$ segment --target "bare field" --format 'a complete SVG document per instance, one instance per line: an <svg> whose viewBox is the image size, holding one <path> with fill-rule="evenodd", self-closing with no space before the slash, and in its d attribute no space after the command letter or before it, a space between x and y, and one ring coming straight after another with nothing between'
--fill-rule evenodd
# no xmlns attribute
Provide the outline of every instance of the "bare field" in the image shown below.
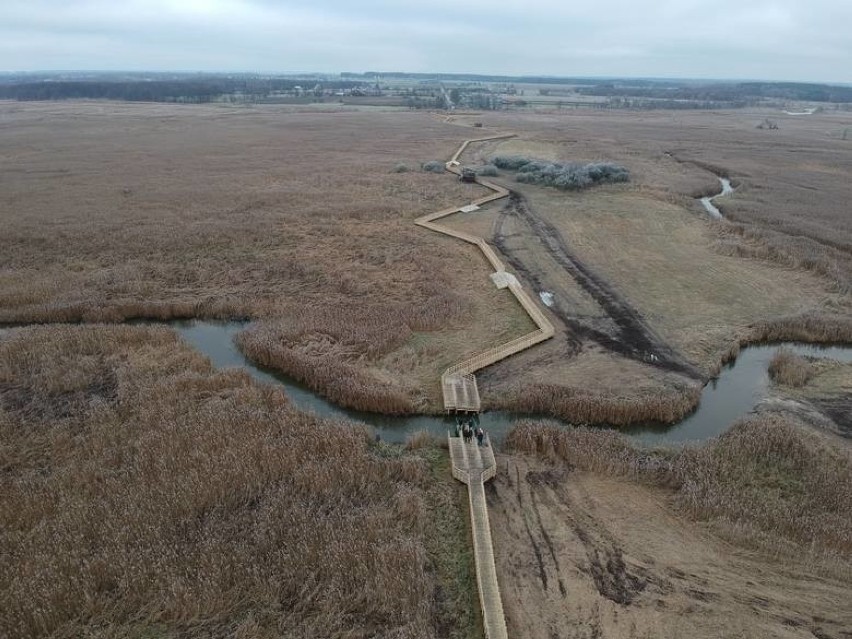
<svg viewBox="0 0 852 639"><path fill-rule="evenodd" d="M672 452L637 451L616 434L584 429L564 431L534 424L521 425L510 437L514 452L499 459L500 472L488 492L498 569L511 634L521 637L636 637L691 636L845 637L852 621L845 603L852 588L849 483L852 479L852 459L846 444L811 429L807 423L768 412L740 424L716 441L701 449Z"/></svg>

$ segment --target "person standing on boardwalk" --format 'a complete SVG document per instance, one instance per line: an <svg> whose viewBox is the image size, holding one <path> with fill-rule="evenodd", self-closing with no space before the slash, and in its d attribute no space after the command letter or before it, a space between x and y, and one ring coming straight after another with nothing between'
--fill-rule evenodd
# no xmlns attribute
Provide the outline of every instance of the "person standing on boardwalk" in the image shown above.
<svg viewBox="0 0 852 639"><path fill-rule="evenodd" d="M481 427L477 427L476 430L476 436L478 443L479 447L483 445L484 433L483 429Z"/></svg>

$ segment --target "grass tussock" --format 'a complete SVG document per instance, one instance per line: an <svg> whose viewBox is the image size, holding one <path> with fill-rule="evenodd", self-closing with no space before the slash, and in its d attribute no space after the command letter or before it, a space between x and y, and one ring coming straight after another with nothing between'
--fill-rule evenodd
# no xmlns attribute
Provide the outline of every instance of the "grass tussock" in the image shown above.
<svg viewBox="0 0 852 639"><path fill-rule="evenodd" d="M499 406L520 413L547 414L572 423L601 424L621 426L643 422L675 423L694 411L700 399L701 388L696 386L686 386L652 394L632 395L621 395L597 392L587 389L537 383L520 388L498 401Z"/></svg>
<svg viewBox="0 0 852 639"><path fill-rule="evenodd" d="M520 423L507 436L505 444L512 451L537 455L582 470L625 477L672 489L679 507L696 519L710 521L734 540L772 550L809 551L822 555L852 559L852 456L847 448L841 448L791 418L777 414L765 413L739 422L723 435L699 448L686 448L676 451L638 449L619 433L582 428L567 429L529 421Z"/></svg>
<svg viewBox="0 0 852 639"><path fill-rule="evenodd" d="M181 344L173 332L159 328L86 326L15 329L0 340L0 569L0 636L146 636L155 630L163 636L202 637L246 636L257 637L421 637L457 635L459 586L439 585L432 567L432 509L430 462L423 455L376 447L363 429L296 412L278 390L257 385L241 371L213 372L206 360ZM444 592L442 608L434 606L435 592Z"/></svg>
<svg viewBox="0 0 852 639"><path fill-rule="evenodd" d="M770 377L775 383L793 387L802 387L816 374L817 370L813 363L804 357L797 355L788 349L780 348L770 362L768 369Z"/></svg>
<svg viewBox="0 0 852 639"><path fill-rule="evenodd" d="M406 439L405 446L407 450L418 450L438 446L440 440L434 437L427 430L420 430L410 434Z"/></svg>

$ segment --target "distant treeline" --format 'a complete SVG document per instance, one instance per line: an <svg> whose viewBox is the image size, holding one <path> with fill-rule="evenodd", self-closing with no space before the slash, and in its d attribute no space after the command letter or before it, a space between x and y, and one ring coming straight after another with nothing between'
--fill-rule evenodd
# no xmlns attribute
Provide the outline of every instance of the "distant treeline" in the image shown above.
<svg viewBox="0 0 852 639"><path fill-rule="evenodd" d="M852 87L828 85L824 84L743 82L697 85L686 84L680 85L663 84L657 85L644 83L640 86L633 83L600 83L595 86L578 88L577 92L585 95L630 98L642 98L660 100L685 100L710 103L724 103L730 105L745 105L757 99L774 99L804 101L845 103L852 102Z"/></svg>
<svg viewBox="0 0 852 639"><path fill-rule="evenodd" d="M101 99L134 101L203 103L221 100L225 96L238 96L242 99L263 99L277 92L294 91L298 85L310 91L314 85L305 86L305 81L296 79L226 78L209 77L197 79L108 81L88 80L46 81L0 84L0 99L10 99L24 101L77 99ZM341 89L353 87L353 80L321 83L324 89Z"/></svg>
<svg viewBox="0 0 852 639"><path fill-rule="evenodd" d="M367 81L394 79L400 79L426 81L473 82L522 83L564 85L597 85L601 79L556 77L546 76L517 76L452 73L418 73L396 72L381 72L369 71L362 73L343 72L339 75L343 78L359 79Z"/></svg>

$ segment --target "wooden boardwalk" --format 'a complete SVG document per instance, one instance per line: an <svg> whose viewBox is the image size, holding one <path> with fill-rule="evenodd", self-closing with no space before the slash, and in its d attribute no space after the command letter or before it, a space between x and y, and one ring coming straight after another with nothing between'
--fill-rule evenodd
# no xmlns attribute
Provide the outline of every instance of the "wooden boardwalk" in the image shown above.
<svg viewBox="0 0 852 639"><path fill-rule="evenodd" d="M486 437L485 446L480 447L476 442L464 443L462 438L448 435L448 439L453 477L468 485L468 492L478 589L483 616L483 622L486 639L507 639L507 630L497 578L484 484L496 475L496 463L490 442Z"/></svg>
<svg viewBox="0 0 852 639"><path fill-rule="evenodd" d="M462 411L479 412L481 404L474 374L479 370L552 337L555 331L553 326L541 310L513 276L507 272L505 266L494 250L483 238L438 224L436 220L454 214L469 206L478 207L509 195L509 191L500 185L477 178L477 183L491 190L489 194L464 205L444 209L416 218L415 223L420 226L461 240L477 246L481 251L493 269L492 279L499 288L508 288L538 328L530 333L472 356L451 366L442 374L441 383L445 410L452 412ZM509 138L515 135L508 134L465 140L445 166L446 170L457 175L461 173L458 159L472 142Z"/></svg>
<svg viewBox="0 0 852 639"><path fill-rule="evenodd" d="M438 224L437 220L463 210L470 211L490 202L506 197L510 192L500 185L477 178L477 182L493 192L464 205L445 209L419 217L415 222L419 226L453 237L477 246L493 269L492 279L498 288L508 288L536 325L536 330L472 356L449 367L440 377L445 410L452 412L480 412L480 399L474 372L550 338L554 335L554 327L513 275L509 273L492 247L482 238ZM474 442L465 444L462 437L448 436L453 476L468 486L469 501L477 580L486 639L507 639L507 631L496 572L484 484L496 475L496 463L490 441L486 438L486 446L480 447ZM500 135L464 141L445 167L447 171L460 175L459 158L472 142L508 138L514 135Z"/></svg>

